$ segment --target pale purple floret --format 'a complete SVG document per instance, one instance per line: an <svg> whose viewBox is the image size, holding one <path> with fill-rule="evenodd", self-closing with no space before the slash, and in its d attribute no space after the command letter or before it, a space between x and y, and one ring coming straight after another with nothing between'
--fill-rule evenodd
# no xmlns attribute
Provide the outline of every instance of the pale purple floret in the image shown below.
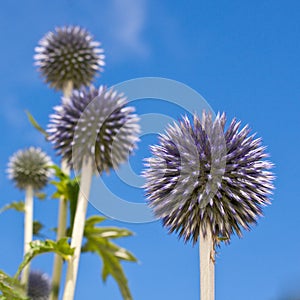
<svg viewBox="0 0 300 300"><path fill-rule="evenodd" d="M23 150L19 150L10 157L8 165L7 172L9 177L15 184L18 189L24 190L30 186L35 190L39 190L45 187L49 180L51 176L51 171L48 167L52 165L52 162L49 156L39 148L31 147Z"/></svg>
<svg viewBox="0 0 300 300"><path fill-rule="evenodd" d="M104 60L105 56L99 42L94 41L90 33L85 29L78 26L67 26L63 27L57 27L54 32L48 32L39 42L39 46L35 48L36 54L34 57L35 63L38 67L40 72L50 86L58 90L64 89L71 80L75 89L85 86L90 85L94 77L98 71L103 71L102 67L105 65Z"/></svg>
<svg viewBox="0 0 300 300"><path fill-rule="evenodd" d="M233 119L226 131L225 129L226 117L224 113L213 120L211 114L203 112L201 121L196 114L192 123L186 116L181 122L170 125L159 138L159 144L151 147L153 156L147 160L145 172L146 182L145 186L148 204L153 210L156 216L161 219L170 232L177 232L186 242L190 240L196 243L200 233L200 227L206 235L207 226L211 227L215 242L220 236L230 242L230 236L234 233L242 237L242 228L249 230L251 224L256 223L257 218L262 215L262 207L270 203L269 197L272 192L274 176L270 170L274 164L264 159L269 156L265 153L265 148L261 144L261 139L250 135L249 127L240 128L240 123Z"/></svg>
<svg viewBox="0 0 300 300"><path fill-rule="evenodd" d="M95 164L94 171L98 168L98 172L107 171L118 166L121 163L126 161L129 155L136 146L136 142L139 140L138 135L140 131L140 127L138 123L139 119L134 113L135 109L126 105L127 101L123 94L119 94L115 91L102 86L97 90L92 86L88 89L74 90L69 100L65 98L60 106L55 107L55 113L50 116L50 121L47 131L49 135L49 139L53 144L58 154L62 156L65 161L76 170L80 170L84 157L90 157Z"/></svg>

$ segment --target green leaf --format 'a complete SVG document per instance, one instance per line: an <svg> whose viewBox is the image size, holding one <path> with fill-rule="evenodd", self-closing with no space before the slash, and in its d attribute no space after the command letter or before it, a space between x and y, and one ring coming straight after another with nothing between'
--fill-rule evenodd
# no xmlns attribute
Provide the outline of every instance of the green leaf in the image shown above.
<svg viewBox="0 0 300 300"><path fill-rule="evenodd" d="M109 274L114 278L118 285L124 300L133 300L128 286L128 282L124 272L120 260L136 261L133 255L126 250L117 246L102 238L93 238L89 237L87 242L84 248L88 251L92 252L96 252L102 259L103 263L102 276L103 281L105 282Z"/></svg>
<svg viewBox="0 0 300 300"><path fill-rule="evenodd" d="M76 211L77 203L78 196L80 187L79 184L79 179L77 178L72 179L72 178L63 172L62 171L58 166L55 165L51 167L55 172L55 176L56 176L58 180L56 181L52 181L51 184L55 186L56 190L52 196L52 198L59 199L63 198L64 199L69 201L70 217L70 224L71 226L69 230L71 234L73 226Z"/></svg>
<svg viewBox="0 0 300 300"><path fill-rule="evenodd" d="M102 278L105 282L109 274L115 279L118 285L124 300L132 300L132 297L128 286L128 282L123 270L123 269L118 259L112 255L110 255L107 253L100 251L99 252L102 257L104 266L102 272Z"/></svg>
<svg viewBox="0 0 300 300"><path fill-rule="evenodd" d="M91 248L92 252L97 252L99 249L116 257L120 260L123 260L133 262L137 262L137 260L134 256L134 255L124 248L120 247L115 244L104 238L97 237L91 236L87 236L88 241L87 244L89 247L89 242L91 242Z"/></svg>
<svg viewBox="0 0 300 300"><path fill-rule="evenodd" d="M96 227L86 226L85 231L86 233L84 234L89 235L93 235L104 238L112 238L110 239L125 237L132 236L133 234L132 232L128 230L123 228L111 227Z"/></svg>
<svg viewBox="0 0 300 300"><path fill-rule="evenodd" d="M35 195L39 200L45 200L47 195L45 194L47 193L36 192Z"/></svg>
<svg viewBox="0 0 300 300"><path fill-rule="evenodd" d="M85 222L85 228L89 227L93 227L93 229L95 225L100 223L104 221L105 219L106 221L106 217L102 216L94 215L96 216L92 216L88 218Z"/></svg>
<svg viewBox="0 0 300 300"><path fill-rule="evenodd" d="M34 221L33 224L33 235L38 236L42 235L40 233L40 232L44 227L44 225L38 221Z"/></svg>
<svg viewBox="0 0 300 300"><path fill-rule="evenodd" d="M52 165L52 166L49 167L54 170L55 175L57 178L63 180L61 179L66 179L70 177L65 173L62 171L60 167L56 165Z"/></svg>
<svg viewBox="0 0 300 300"><path fill-rule="evenodd" d="M110 239L124 237L133 235L133 233L126 229L114 227L98 227L96 225L104 221L106 218L102 216L92 216L86 220L84 234L86 241L85 245L82 248L82 252L88 252L97 253L103 261L102 276L104 282L110 274L114 278L118 285L122 295L125 300L131 300L132 298L128 285L127 279L122 268L121 261L125 261L136 262L137 260L131 252L111 242Z"/></svg>
<svg viewBox="0 0 300 300"><path fill-rule="evenodd" d="M0 269L0 299L3 300L27 300L25 288L20 284L19 280L12 278L8 275L2 271Z"/></svg>
<svg viewBox="0 0 300 300"><path fill-rule="evenodd" d="M26 112L28 119L33 126L35 128L45 136L46 139L48 137L48 133L42 128L31 114L30 112L26 110L25 112Z"/></svg>
<svg viewBox="0 0 300 300"><path fill-rule="evenodd" d="M74 179L69 181L68 180L66 187L66 191L67 199L69 200L70 218L70 232L72 233L74 221L75 219L76 210L77 206L78 196L80 188L79 182L77 178Z"/></svg>
<svg viewBox="0 0 300 300"><path fill-rule="evenodd" d="M53 252L59 255L64 259L66 260L70 260L70 259L74 253L74 248L71 248L69 244L68 243L68 238L63 238L58 241L48 240L43 241L37 240L30 243L31 248L28 252L24 257L23 262L21 263L15 276L17 279L21 272L24 268L32 259L38 255L46 253Z"/></svg>
<svg viewBox="0 0 300 300"><path fill-rule="evenodd" d="M10 209L13 209L20 212L24 212L25 211L24 202L25 201L21 201L17 202L15 201L11 203L4 206L0 211L0 213L2 213Z"/></svg>

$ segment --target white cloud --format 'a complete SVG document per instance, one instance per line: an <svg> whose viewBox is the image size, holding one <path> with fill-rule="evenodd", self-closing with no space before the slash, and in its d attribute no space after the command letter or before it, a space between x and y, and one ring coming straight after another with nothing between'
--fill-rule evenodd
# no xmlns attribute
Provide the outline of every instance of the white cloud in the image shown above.
<svg viewBox="0 0 300 300"><path fill-rule="evenodd" d="M144 38L144 34L147 24L148 10L149 0L108 0L98 1L86 0L77 0L74 4L76 10L80 11L80 16L75 23L87 28L97 41L102 42L106 55L110 57L111 62L117 62L126 59L131 56L138 57L143 59L148 57L150 53L149 45ZM70 9L68 17L73 18L73 13Z"/></svg>
<svg viewBox="0 0 300 300"><path fill-rule="evenodd" d="M112 20L114 21L112 31L113 37L119 45L119 47L127 48L126 50L144 57L149 54L149 49L145 42L143 41L142 34L145 27L147 11L147 0L111 0L111 14L114 19Z"/></svg>

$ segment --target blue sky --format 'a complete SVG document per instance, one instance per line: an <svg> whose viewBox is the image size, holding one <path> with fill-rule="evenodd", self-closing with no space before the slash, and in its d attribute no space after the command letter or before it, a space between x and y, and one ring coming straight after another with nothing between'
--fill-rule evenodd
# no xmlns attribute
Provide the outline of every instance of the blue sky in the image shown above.
<svg viewBox="0 0 300 300"><path fill-rule="evenodd" d="M250 1L204 1L112 0L106 1L84 0L29 1L2 1L0 5L0 63L1 95L0 126L2 133L0 164L0 174L1 206L10 201L22 199L23 194L12 187L5 174L8 157L18 149L32 145L40 146L50 154L54 155L51 148L27 121L24 110L28 108L45 128L53 106L60 102L60 94L49 89L43 82L33 65L34 48L41 37L56 26L77 24L87 28L103 45L107 57L105 71L102 76L97 78L95 84L113 85L128 79L144 76L155 76L169 78L185 83L202 94L215 111L225 111L229 119L236 116L261 136L276 166L276 187L272 205L265 209L265 216L251 232L246 232L243 239L234 238L229 246L222 246L218 252L216 268L216 298L224 300L277 300L285 292L297 290L300 280L300 242L298 228L300 224L299 162L300 60L300 5L299 1L256 0ZM129 224L110 220L107 224L126 227L135 232L136 236L118 242L133 252L139 258L140 264L124 264L134 299L150 300L155 299L199 299L198 247L183 244L175 235L169 235L159 222L147 224ZM0 252L0 268L13 275L22 257L23 223L22 214L7 212L0 216L1 243ZM122 299L112 278L104 285L100 279L101 264L97 257L87 254L81 260L76 299ZM49 200L43 203L36 201L35 214L50 228L56 226L57 201ZM149 155L148 144L156 141L156 137L145 137L131 162L137 173L142 169L141 159ZM46 255L34 261L33 267L50 273L52 269L52 255ZM143 192L126 190L128 200L144 202ZM137 103L137 112L155 112L164 111L164 107L145 107ZM181 112L172 107L169 113L176 119ZM97 210L90 205L88 214L98 214ZM122 191L123 186L113 185L117 191Z"/></svg>

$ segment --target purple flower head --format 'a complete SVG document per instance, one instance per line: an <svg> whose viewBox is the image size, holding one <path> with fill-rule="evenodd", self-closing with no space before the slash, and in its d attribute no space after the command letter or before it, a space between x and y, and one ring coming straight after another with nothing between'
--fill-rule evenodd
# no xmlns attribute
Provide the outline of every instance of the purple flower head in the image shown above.
<svg viewBox="0 0 300 300"><path fill-rule="evenodd" d="M48 300L51 290L51 283L49 278L47 274L41 272L35 271L31 271L29 276L28 285L28 289L27 293L30 299L33 300Z"/></svg>
<svg viewBox="0 0 300 300"><path fill-rule="evenodd" d="M50 85L57 90L61 90L71 81L75 89L89 85L98 71L102 71L102 67L104 66L104 58L103 49L99 48L100 44L99 42L95 42L89 32L78 26L67 26L65 27L59 27L55 29L55 32L48 32L39 42L39 46L35 48L36 54L34 58L41 74Z"/></svg>
<svg viewBox="0 0 300 300"><path fill-rule="evenodd" d="M128 156L136 146L136 142L139 140L138 135L140 128L138 124L138 117L134 112L134 108L126 106L127 100L123 94L119 94L115 91L102 86L97 90L92 86L88 89L75 90L69 99L64 99L62 105L55 107L55 113L50 116L50 123L48 126L49 140L53 143L57 153L63 157L75 170L80 170L83 161L83 157L91 157L95 163L94 172L97 168L99 172L108 171L112 168L116 168L119 164L127 160Z"/></svg>
<svg viewBox="0 0 300 300"><path fill-rule="evenodd" d="M13 180L17 188L23 190L30 186L35 190L39 190L45 187L52 173L49 167L52 163L50 157L39 148L31 147L24 150L20 150L15 153L11 156L9 160L7 172L10 179Z"/></svg>
<svg viewBox="0 0 300 300"><path fill-rule="evenodd" d="M261 139L250 135L250 130L248 126L241 128L240 123L236 119L232 120L227 130L225 130L226 117L224 113L213 120L211 114L203 112L202 119L195 115L192 123L186 116L179 124L175 123L167 128L164 134L160 135L159 144L151 147L153 156L147 159L146 169L144 173L146 180L145 187L149 206L153 209L156 216L162 220L164 226L168 228L169 232L176 232L187 241L192 240L196 244L201 228L205 235L209 226L216 242L220 236L224 238L229 242L233 232L242 237L242 228L249 230L251 224L256 223L257 217L262 215L262 207L270 203L269 198L273 188L272 182L274 178L273 174L269 170L274 165L266 160L265 148L261 144Z"/></svg>

